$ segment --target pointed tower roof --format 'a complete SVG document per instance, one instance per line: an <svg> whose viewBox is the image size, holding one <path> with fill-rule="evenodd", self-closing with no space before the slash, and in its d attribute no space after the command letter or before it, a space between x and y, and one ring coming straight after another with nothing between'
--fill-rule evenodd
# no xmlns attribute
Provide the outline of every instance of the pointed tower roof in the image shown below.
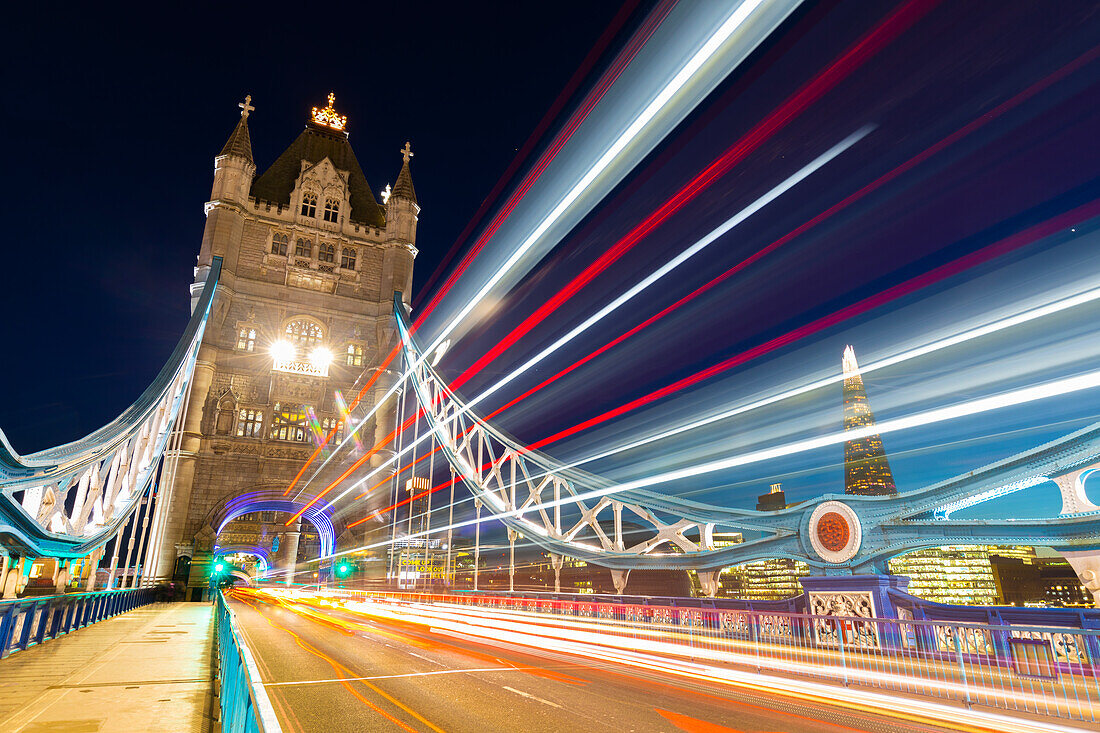
<svg viewBox="0 0 1100 733"><path fill-rule="evenodd" d="M244 102L238 105L242 110L240 119L232 133L220 152L219 156L232 155L243 158L249 162L254 164L247 120L249 115L255 108L250 105L251 95L246 95Z"/></svg>
<svg viewBox="0 0 1100 733"><path fill-rule="evenodd" d="M896 484L879 434L864 435L864 437L846 441L844 446L845 466L845 494L877 496L897 494ZM865 431L875 426L875 418L870 405L853 348L849 345L844 350L842 362L844 380L843 385L844 431Z"/></svg>
<svg viewBox="0 0 1100 733"><path fill-rule="evenodd" d="M333 108L333 95L329 95L329 107L322 109L314 108L311 119L302 132L268 169L254 180L250 193L256 198L278 204L289 205L291 194L301 172L301 160L314 165L327 157L335 167L349 173L348 186L352 221L379 227L385 227L384 210L377 203L349 142L346 130L347 116L338 115Z"/></svg>
<svg viewBox="0 0 1100 733"><path fill-rule="evenodd" d="M392 190L391 196L404 198L417 205L418 203L409 168L409 160L415 154L411 152L411 144L407 141L404 148L400 151L403 156L403 162L402 167Z"/></svg>

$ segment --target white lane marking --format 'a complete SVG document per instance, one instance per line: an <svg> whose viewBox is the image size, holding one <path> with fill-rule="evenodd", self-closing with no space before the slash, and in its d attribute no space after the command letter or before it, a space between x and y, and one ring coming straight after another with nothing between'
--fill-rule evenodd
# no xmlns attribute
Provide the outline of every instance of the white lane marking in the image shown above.
<svg viewBox="0 0 1100 733"><path fill-rule="evenodd" d="M441 665L441 663L421 655L413 652L405 652L408 654L433 664L437 665Z"/></svg>
<svg viewBox="0 0 1100 733"><path fill-rule="evenodd" d="M502 686L502 688L524 697L529 698L550 706L561 709L563 707L555 703L535 696L508 686Z"/></svg>
<svg viewBox="0 0 1100 733"><path fill-rule="evenodd" d="M374 680L454 674L477 672L499 672L514 671L510 669L498 668L458 669L452 669L422 672L375 676L294 681L264 683L265 687L280 686L288 686L348 682L355 681ZM515 671L522 671L519 667ZM536 669L532 667L528 669Z"/></svg>

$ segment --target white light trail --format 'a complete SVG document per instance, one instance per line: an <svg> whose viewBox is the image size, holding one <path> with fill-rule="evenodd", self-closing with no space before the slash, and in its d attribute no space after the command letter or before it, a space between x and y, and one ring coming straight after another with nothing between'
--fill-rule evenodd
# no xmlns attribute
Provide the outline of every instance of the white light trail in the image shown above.
<svg viewBox="0 0 1100 733"><path fill-rule="evenodd" d="M874 129L874 125L867 125L848 136L787 178L630 288L474 398L455 413L455 418L464 415L477 405L522 375L654 284L804 180L861 140ZM330 501L334 503L369 480L386 467L394 463L421 443L430 438L434 434L430 431L410 443L384 463L360 479ZM417 359L417 366L424 360L422 356Z"/></svg>
<svg viewBox="0 0 1100 733"><path fill-rule="evenodd" d="M1100 387L1100 371L1092 371L1084 374L928 411L905 417L888 420L871 426L798 441L771 448L759 450L634 480L601 489L595 489L562 499L543 502L537 507L521 508L497 513L480 521L517 517L533 512L633 490L646 488L719 471L797 454L860 439L972 416L995 410L1011 407ZM478 520L474 519L431 529L434 533L477 524ZM392 541L388 540L342 551L339 555L390 545ZM409 535L404 539L430 534L429 532ZM337 554L317 558L309 562L317 562Z"/></svg>
<svg viewBox="0 0 1100 733"><path fill-rule="evenodd" d="M414 369L430 356L488 294L579 198L584 192L630 145L658 116L661 111L722 46L742 27L755 11L770 0L744 0L711 35L597 160L522 242L503 264L459 311L434 339L411 369L407 370L361 420L360 425L365 424L391 396L395 394ZM314 472L295 497L296 500L309 483L354 435L355 431L351 431Z"/></svg>

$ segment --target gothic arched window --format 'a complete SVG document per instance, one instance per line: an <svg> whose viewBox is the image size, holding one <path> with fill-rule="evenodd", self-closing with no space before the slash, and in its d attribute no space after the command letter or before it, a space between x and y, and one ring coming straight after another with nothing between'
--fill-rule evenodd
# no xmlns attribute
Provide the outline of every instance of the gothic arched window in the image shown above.
<svg viewBox="0 0 1100 733"><path fill-rule="evenodd" d="M323 332L320 326L310 321L304 320L296 320L287 324L285 331L286 334L292 342L306 347L318 344L323 340Z"/></svg>
<svg viewBox="0 0 1100 733"><path fill-rule="evenodd" d="M356 252L353 248L342 248L341 259L341 266L343 269L354 270L356 263Z"/></svg>
<svg viewBox="0 0 1100 733"><path fill-rule="evenodd" d="M343 432L344 424L334 417L322 418L320 422L321 432L326 437L332 429L336 427L336 432L332 440L328 441L330 445L337 445L343 438Z"/></svg>
<svg viewBox="0 0 1100 733"><path fill-rule="evenodd" d="M296 242L295 251L295 256L309 258L311 255L311 243L305 239L299 237Z"/></svg>
<svg viewBox="0 0 1100 733"><path fill-rule="evenodd" d="M316 212L318 199L315 193L305 193L302 198L301 215L304 216L314 218L316 217Z"/></svg>
<svg viewBox="0 0 1100 733"><path fill-rule="evenodd" d="M277 233L273 235L271 247L271 254L286 256L288 251L289 238L288 235Z"/></svg>
<svg viewBox="0 0 1100 733"><path fill-rule="evenodd" d="M271 438L281 440L300 442L307 442L310 438L311 432L308 426L308 417L306 408L299 404L281 403L276 402L274 406L271 430Z"/></svg>
<svg viewBox="0 0 1100 733"><path fill-rule="evenodd" d="M261 437L263 418L263 414L262 410L243 408L239 411L236 434L240 437Z"/></svg>
<svg viewBox="0 0 1100 733"><path fill-rule="evenodd" d="M350 366L362 366L364 351L361 345L352 343L347 345L346 360L346 364Z"/></svg>
<svg viewBox="0 0 1100 733"><path fill-rule="evenodd" d="M331 199L327 199L324 208L324 220L330 222L338 222L339 203L338 201Z"/></svg>
<svg viewBox="0 0 1100 733"><path fill-rule="evenodd" d="M254 327L245 326L240 328L236 348L239 350L251 352L254 351L257 332Z"/></svg>
<svg viewBox="0 0 1100 733"><path fill-rule="evenodd" d="M331 244L321 243L319 250L319 256L318 258L320 262L324 262L331 263L335 261L335 247Z"/></svg>

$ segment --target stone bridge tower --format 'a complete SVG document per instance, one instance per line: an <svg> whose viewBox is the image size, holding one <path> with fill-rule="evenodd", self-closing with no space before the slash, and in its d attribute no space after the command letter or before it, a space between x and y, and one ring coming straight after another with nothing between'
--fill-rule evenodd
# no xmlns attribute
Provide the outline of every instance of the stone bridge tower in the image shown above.
<svg viewBox="0 0 1100 733"><path fill-rule="evenodd" d="M316 447L319 433L331 430L343 418L339 394L350 402L387 356L396 338L391 308L395 290L410 298L419 208L409 169L410 149L406 142L401 169L391 194L388 185L379 205L350 145L346 117L336 112L332 93L325 108L314 108L304 130L268 168L258 175L250 144L251 98L246 96L238 123L214 162L214 180L192 293L192 304L201 291L214 255L224 258L220 283L198 357L174 481L168 489L170 509L155 573L160 578L172 577L182 556L191 557L190 587L207 585L207 562L221 524L230 520L231 509L250 506L246 497L280 498ZM372 443L394 428L394 405L389 404L358 432L363 444ZM360 402L368 408L393 384L393 374L384 372ZM272 517L239 516L258 525Z"/></svg>

